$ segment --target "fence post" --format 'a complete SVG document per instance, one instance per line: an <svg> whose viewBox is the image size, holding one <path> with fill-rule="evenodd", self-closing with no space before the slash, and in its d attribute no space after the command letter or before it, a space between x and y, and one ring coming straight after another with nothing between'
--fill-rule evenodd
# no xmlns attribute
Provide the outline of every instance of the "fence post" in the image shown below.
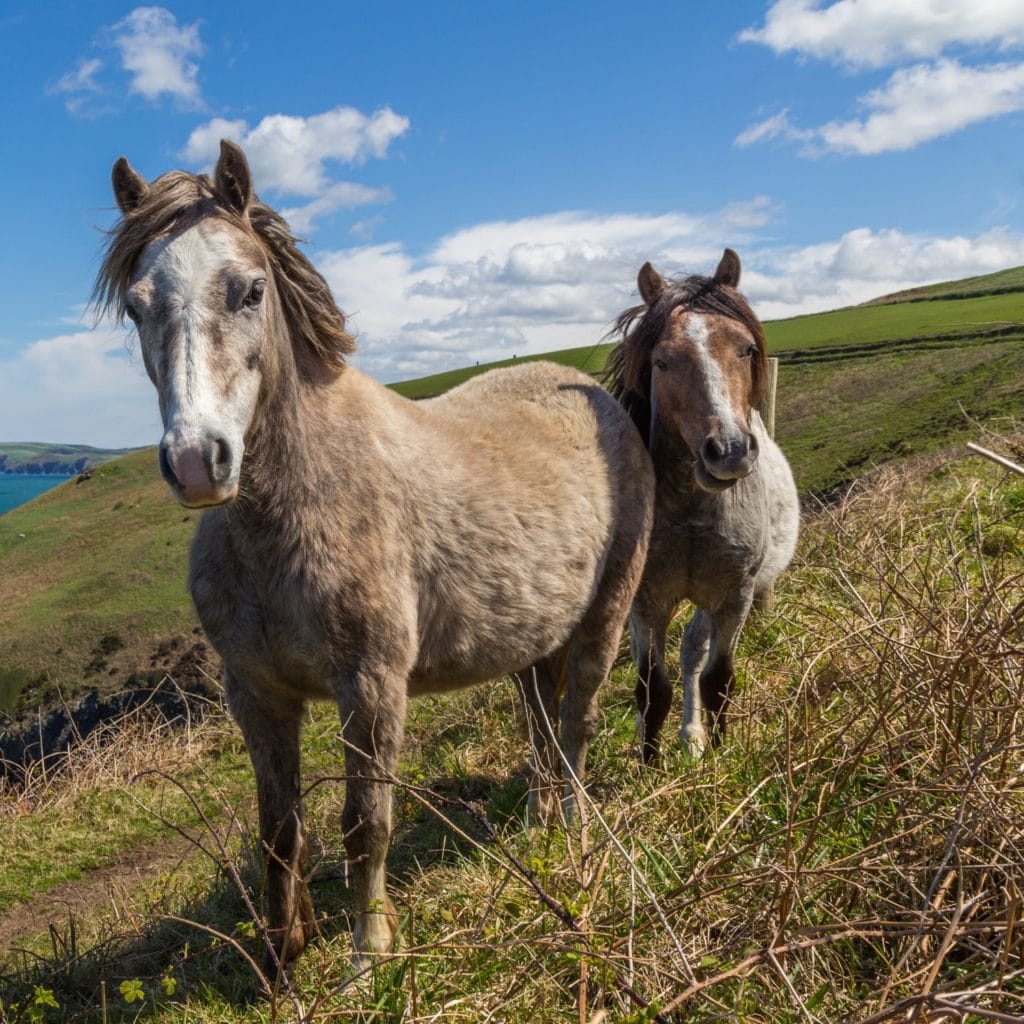
<svg viewBox="0 0 1024 1024"><path fill-rule="evenodd" d="M769 434L774 440L775 432L775 413L778 376L778 357L768 357L767 362L767 373L759 412Z"/></svg>
<svg viewBox="0 0 1024 1024"><path fill-rule="evenodd" d="M758 411L765 425L768 435L774 439L775 433L775 416L778 375L778 357L769 357L767 361L767 372L760 406ZM774 583L764 591L755 597L753 608L757 611L766 612L770 610L774 602Z"/></svg>

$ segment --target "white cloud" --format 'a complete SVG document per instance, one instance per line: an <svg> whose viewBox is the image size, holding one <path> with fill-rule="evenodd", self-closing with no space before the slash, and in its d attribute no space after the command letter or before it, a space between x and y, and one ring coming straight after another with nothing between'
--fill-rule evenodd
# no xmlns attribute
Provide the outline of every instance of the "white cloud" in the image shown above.
<svg viewBox="0 0 1024 1024"><path fill-rule="evenodd" d="M398 244L366 246L325 254L317 261L360 335L360 365L384 379L400 379L461 365L599 342L615 315L635 301L635 275L645 259L655 259L667 271L712 270L725 244L748 245L772 214L772 204L761 197L702 216L677 213L662 215L598 215L575 212L476 225L443 237L424 259L417 261Z"/></svg>
<svg viewBox="0 0 1024 1024"><path fill-rule="evenodd" d="M194 164L212 166L217 156L220 139L225 138L238 142L246 150L259 190L271 189L294 195L320 197L331 186L324 166L329 160L357 166L371 157L384 158L392 141L408 131L410 120L385 107L367 115L352 107L342 106L307 118L282 114L268 115L251 129L245 121L215 118L193 130L183 151L183 157Z"/></svg>
<svg viewBox="0 0 1024 1024"><path fill-rule="evenodd" d="M199 22L179 27L174 14L162 7L139 7L114 26L114 43L121 53L122 67L132 75L130 89L151 100L167 95L189 107L199 107L202 103L197 79L198 66L191 58L201 55L203 50L199 35Z"/></svg>
<svg viewBox="0 0 1024 1024"><path fill-rule="evenodd" d="M338 210L349 209L366 204L388 202L393 198L392 193L387 188L374 188L351 182L338 182L328 187L315 199L301 206L285 208L280 211L293 231L299 234L310 232L314 226L314 221Z"/></svg>
<svg viewBox="0 0 1024 1024"><path fill-rule="evenodd" d="M39 441L92 444L101 447L116 447L157 443L162 433L155 392L142 368L141 359L129 353L124 330L103 326L34 341L13 358L0 361L0 437Z"/></svg>
<svg viewBox="0 0 1024 1024"><path fill-rule="evenodd" d="M1004 49L1024 44L1024 5L1018 0L839 0L824 7L820 0L778 0L768 10L763 27L746 29L739 36L741 41L764 44L778 54L790 52L856 66L877 67L896 62L936 57L953 46L983 46Z"/></svg>
<svg viewBox="0 0 1024 1024"><path fill-rule="evenodd" d="M741 286L762 318L773 319L853 305L892 292L931 283L982 274L1024 264L1024 237L999 228L974 236L941 237L907 234L895 229L874 230L864 227L849 231L838 239L800 248L753 250L746 259Z"/></svg>
<svg viewBox="0 0 1024 1024"><path fill-rule="evenodd" d="M65 74L51 87L50 91L60 93L98 92L100 88L96 80L96 76L103 66L102 62L99 58L81 60L74 70Z"/></svg>
<svg viewBox="0 0 1024 1024"><path fill-rule="evenodd" d="M103 67L102 59L81 59L75 69L65 74L49 87L47 91L51 94L66 95L65 108L73 115L87 113L89 101L102 92L97 76Z"/></svg>
<svg viewBox="0 0 1024 1024"><path fill-rule="evenodd" d="M814 129L801 129L792 124L787 110L745 130L734 141L741 146L777 139L800 143L804 155L814 156L826 152L867 155L906 150L1000 115L1024 110L1024 63L992 65L980 68L966 67L954 60L942 60L934 64L923 64L895 71L883 86L868 93L859 102L868 111L863 119L834 120Z"/></svg>
<svg viewBox="0 0 1024 1024"><path fill-rule="evenodd" d="M787 141L809 142L814 136L814 132L797 128L792 122L787 108L777 114L756 123L742 132L735 140L736 145L743 147L776 139L781 139Z"/></svg>
<svg viewBox="0 0 1024 1024"><path fill-rule="evenodd" d="M953 133L975 123L1008 113L1024 109L1024 63L991 65L983 68L965 67L954 60L944 60L932 65L920 65L896 71L882 87L867 94L861 101L870 113L864 120L832 121L818 129L817 134L826 148L835 151L866 155L909 149L924 142Z"/></svg>

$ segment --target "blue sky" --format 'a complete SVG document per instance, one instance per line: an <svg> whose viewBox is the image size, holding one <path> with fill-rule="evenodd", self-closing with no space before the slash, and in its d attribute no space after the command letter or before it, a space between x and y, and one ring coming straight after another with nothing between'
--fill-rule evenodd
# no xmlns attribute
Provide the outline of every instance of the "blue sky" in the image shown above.
<svg viewBox="0 0 1024 1024"><path fill-rule="evenodd" d="M242 142L262 198L285 211L361 336L357 365L383 380L401 379L473 362L597 342L617 312L633 301L636 270L648 258L665 272L710 271L725 245L736 247L745 265L742 286L764 319L838 307L895 289L1024 264L1024 5L1018 0L786 0L713 5L692 3L344 4L248 5L11 2L0 13L3 244L0 253L0 440L45 440L111 445L155 443L160 434L155 397L124 327L94 322L86 308L105 228L115 220L108 173L121 153L148 179L172 168L210 169L221 136Z"/></svg>

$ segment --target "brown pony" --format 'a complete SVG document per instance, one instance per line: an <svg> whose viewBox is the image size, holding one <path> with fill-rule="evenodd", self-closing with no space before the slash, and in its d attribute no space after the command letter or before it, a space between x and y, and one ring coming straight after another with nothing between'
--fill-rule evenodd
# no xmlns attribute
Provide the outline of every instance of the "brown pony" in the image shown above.
<svg viewBox="0 0 1024 1024"><path fill-rule="evenodd" d="M637 701L642 720L644 760L653 761L658 756L660 730L670 709L673 691L665 668L665 638L669 623L683 599L698 606L685 632L681 655L684 695L682 738L691 754L700 755L707 743L706 724L716 741L724 734L737 642L755 597L764 592L791 559L799 532L799 504L793 477L784 455L768 434L758 412L767 360L764 331L739 290L740 260L727 248L712 278L696 275L668 283L646 262L637 276L642 304L624 312L616 323L621 339L609 358L608 386L630 414L652 453L657 481L655 520L647 565L630 616L631 653L638 668Z"/></svg>
<svg viewBox="0 0 1024 1024"><path fill-rule="evenodd" d="M300 729L308 699L334 700L342 719L347 783L342 822L355 893L354 958L357 966L392 948L398 920L385 885L385 859L391 828L390 779L399 759L408 697L519 674L534 730L535 764L529 811L545 820L559 815L559 793L570 810L597 721L597 690L609 670L645 559L653 510L653 474L648 454L622 408L589 377L542 361L485 374L436 400L415 404L345 364L354 345L325 281L301 252L283 219L255 197L243 151L225 141L213 177L171 171L148 185L122 157L113 168L113 189L123 217L112 230L95 294L98 305L135 322L146 368L157 390L165 431L159 445L160 472L183 505L204 510L191 551L190 589L203 626L224 661L227 702L243 733L256 777L262 842L267 855L268 971L275 978L314 936L316 925L302 866L305 852L300 794ZM560 753L552 729L560 720Z"/></svg>

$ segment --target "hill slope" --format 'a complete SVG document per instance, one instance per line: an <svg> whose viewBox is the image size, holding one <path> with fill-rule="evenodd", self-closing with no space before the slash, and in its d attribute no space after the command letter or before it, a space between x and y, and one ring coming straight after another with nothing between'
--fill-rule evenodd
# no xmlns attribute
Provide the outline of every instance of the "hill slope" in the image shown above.
<svg viewBox="0 0 1024 1024"><path fill-rule="evenodd" d="M5 598L0 607L0 710L7 706L12 696L30 683L34 698L58 685L68 691L95 684L122 685L130 674L159 668L163 654L151 665L152 657L173 640L176 649L190 644L194 620L184 586L184 558L196 519L176 505L157 472L154 451L146 449L101 465L86 481L69 480L24 506L0 517L0 570Z"/></svg>
<svg viewBox="0 0 1024 1024"><path fill-rule="evenodd" d="M194 620L184 588L186 549L196 518L176 507L157 475L155 455L149 449L103 465L88 482L63 484L39 499L0 518L0 576L9 599L0 604L0 711L26 686L32 702L53 686L70 693L91 685L120 686L131 674L168 668L193 647ZM776 435L791 460L801 492L830 492L874 465L976 436L976 422L1019 410L1024 389L1024 327L1011 319L1022 315L1022 292L854 308L767 324L771 350L781 357ZM410 397L433 394L489 367L472 367L394 386ZM603 365L608 345L554 352L547 356L597 373ZM981 291L1003 280L1001 274L967 283Z"/></svg>

